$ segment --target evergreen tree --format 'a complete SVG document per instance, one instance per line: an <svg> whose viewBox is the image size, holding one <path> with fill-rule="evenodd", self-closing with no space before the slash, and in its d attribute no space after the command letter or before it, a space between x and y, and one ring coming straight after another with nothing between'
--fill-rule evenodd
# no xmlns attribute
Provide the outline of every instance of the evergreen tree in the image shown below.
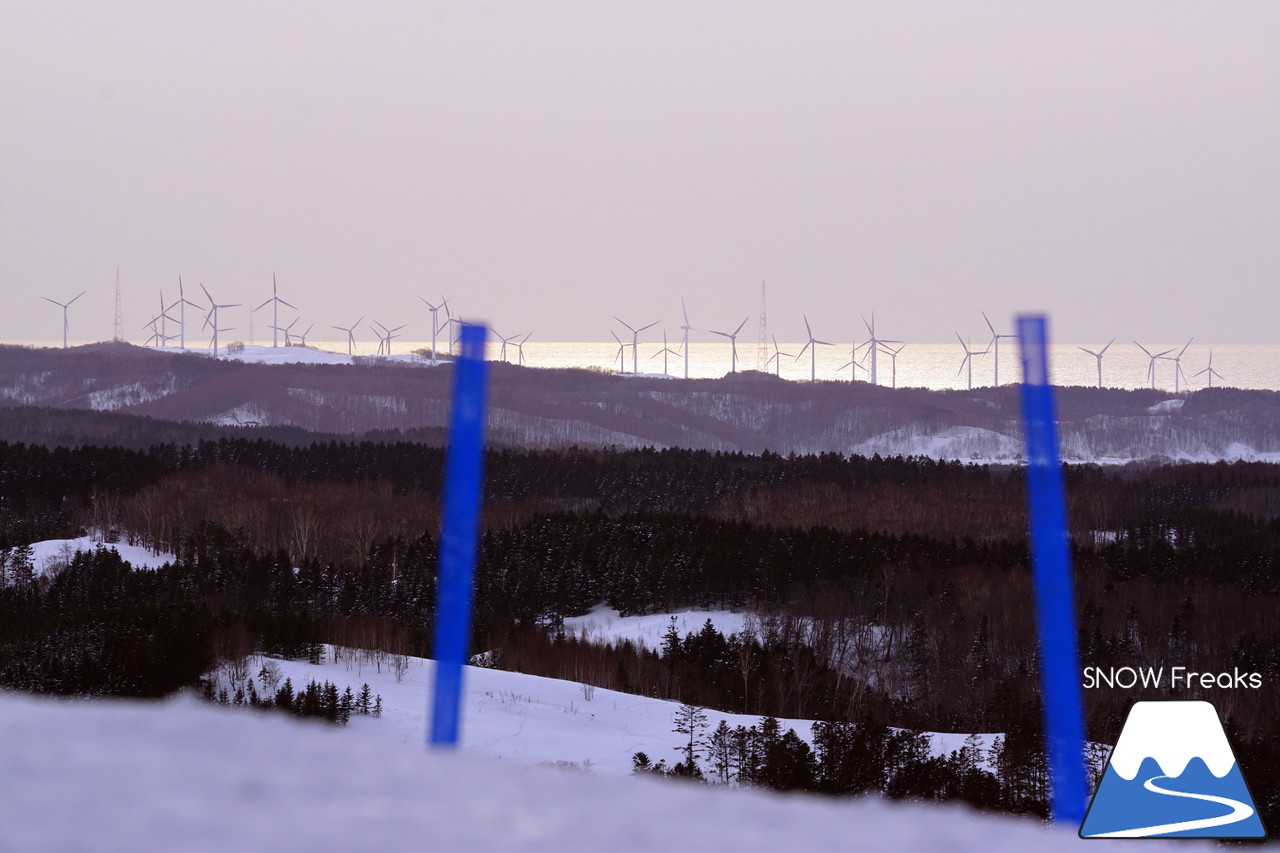
<svg viewBox="0 0 1280 853"><path fill-rule="evenodd" d="M704 746L702 734L708 726L705 710L686 702L677 709L674 720L673 731L685 736L685 742L674 748L685 755L683 763L689 770L689 775L693 775L693 771L698 769L697 760L703 754Z"/></svg>

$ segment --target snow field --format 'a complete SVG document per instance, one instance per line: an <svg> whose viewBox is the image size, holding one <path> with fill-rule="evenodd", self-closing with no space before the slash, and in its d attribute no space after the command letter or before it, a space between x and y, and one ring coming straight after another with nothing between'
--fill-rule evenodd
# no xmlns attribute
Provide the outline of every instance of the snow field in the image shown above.
<svg viewBox="0 0 1280 853"><path fill-rule="evenodd" d="M6 733L5 759L0 776L0 849L36 853L76 851L172 852L302 850L318 853L359 850L488 853L577 853L708 850L759 851L943 851L985 853L1034 850L1044 853L1079 849L1075 828L1044 828L1030 821L977 814L963 808L724 791L646 779L616 779L501 763L476 755L403 748L279 714L224 710L184 698L161 703L51 700L0 692L0 725ZM1169 845L1154 840L1144 850L1208 850L1208 846Z"/></svg>

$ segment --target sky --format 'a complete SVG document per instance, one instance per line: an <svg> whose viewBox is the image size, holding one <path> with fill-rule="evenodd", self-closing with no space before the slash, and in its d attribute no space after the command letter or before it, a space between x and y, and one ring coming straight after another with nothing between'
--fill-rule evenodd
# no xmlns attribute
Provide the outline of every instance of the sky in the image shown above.
<svg viewBox="0 0 1280 853"><path fill-rule="evenodd" d="M1015 313L1048 310L1055 339L1079 344L1119 339L1280 344L1275 322L1280 261L1280 5L1269 0L1089 2L758 2L754 0L581 0L170 3L127 0L110 4L8 1L0 34L0 292L0 342L60 339L60 303L88 291L69 311L73 341L111 338L118 266L127 338L135 340L182 275L188 298L245 304L223 318L245 338L249 309L271 296L272 273L306 324L346 326L360 316L407 325L406 339L429 339L430 317L420 300L448 296L461 315L550 340L606 340L615 315L636 326L657 320L678 336L682 296L696 328L729 329L759 313L761 281L768 282L769 328L782 340L804 339L803 315L821 319L826 340L865 338L861 317L875 314L882 335L923 342L986 334L980 311L1011 333ZM270 335L259 311L255 338Z"/></svg>

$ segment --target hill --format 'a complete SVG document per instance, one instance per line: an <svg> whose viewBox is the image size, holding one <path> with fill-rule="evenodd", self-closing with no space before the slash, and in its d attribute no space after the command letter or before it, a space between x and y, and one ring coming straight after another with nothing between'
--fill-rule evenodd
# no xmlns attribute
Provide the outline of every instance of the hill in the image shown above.
<svg viewBox="0 0 1280 853"><path fill-rule="evenodd" d="M1017 386L957 391L888 388L848 382L795 383L752 371L716 379L680 380L656 376L626 376L587 370L532 369L499 362L491 364L489 440L492 445L523 447L670 447L749 452L913 455L974 461L1017 462L1021 452ZM121 344L98 344L64 350L0 347L0 405L59 410L68 414L27 418L23 433L3 436L26 441L39 432L63 442L147 431L137 422L119 420L120 416L143 416L170 442L209 437L208 430L238 427L272 430L271 437L286 441L299 429L325 436L397 432L438 444L447 421L452 367L411 357L354 359L354 363L261 363L272 351L243 360L216 359L192 352L178 354ZM1072 461L1280 459L1280 393L1213 388L1175 397L1162 391L1066 388L1058 391L1064 459ZM23 418L11 410L5 419Z"/></svg>

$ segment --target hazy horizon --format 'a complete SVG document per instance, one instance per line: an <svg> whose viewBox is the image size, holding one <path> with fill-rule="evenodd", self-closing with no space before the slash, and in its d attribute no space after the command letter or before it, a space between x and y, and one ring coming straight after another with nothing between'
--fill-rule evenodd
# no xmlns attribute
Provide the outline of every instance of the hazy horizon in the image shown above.
<svg viewBox="0 0 1280 853"><path fill-rule="evenodd" d="M739 342L754 345L761 279L768 281L770 330L782 341L804 340L803 313L824 340L865 339L864 315L887 337L932 342L990 338L980 310L1005 334L1019 311L1048 311L1055 341L1158 340L1280 345L1273 321L1280 259L1280 97L1280 7L1272 3L834 3L386 2L366 7L319 1L192 7L132 0L112 5L15 4L0 35L6 178L0 201L0 341L61 341L60 302L87 291L71 310L71 339L112 338L116 267L120 267L126 337L139 342L160 298L175 299L180 273L194 302L202 281L219 301L244 303L230 321L247 340L247 310L271 296L272 273L318 341L362 314L429 341L429 314L418 298L451 297L460 314L548 341L606 341L617 317L677 336L683 295L694 327L731 331L747 317ZM269 306L254 317L256 340L269 338Z"/></svg>

